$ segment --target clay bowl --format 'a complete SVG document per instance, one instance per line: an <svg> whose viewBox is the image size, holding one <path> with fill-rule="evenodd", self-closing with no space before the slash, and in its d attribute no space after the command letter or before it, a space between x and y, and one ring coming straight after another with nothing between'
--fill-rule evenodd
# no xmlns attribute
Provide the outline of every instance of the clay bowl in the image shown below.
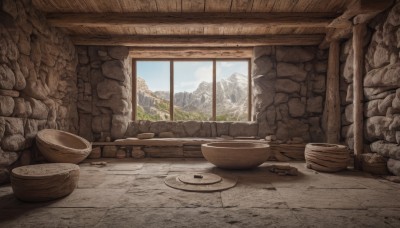
<svg viewBox="0 0 400 228"><path fill-rule="evenodd" d="M89 142L83 138L73 134L63 131L51 129L46 129L39 131L36 137L36 143L40 151L47 161L51 162L66 163L72 163L77 164L85 159L90 153L92 148Z"/></svg>
<svg viewBox="0 0 400 228"><path fill-rule="evenodd" d="M79 177L80 170L78 165L67 163L48 163L46 164L42 164L23 166L13 169L11 173L11 185L15 196L19 199L24 201L37 202L52 200L69 195L76 188Z"/></svg>
<svg viewBox="0 0 400 228"><path fill-rule="evenodd" d="M203 156L211 163L220 168L231 169L247 169L254 168L260 165L265 162L268 158L270 153L270 149L268 144L258 143L252 143L230 142L216 142L214 143L202 144L201 149Z"/></svg>

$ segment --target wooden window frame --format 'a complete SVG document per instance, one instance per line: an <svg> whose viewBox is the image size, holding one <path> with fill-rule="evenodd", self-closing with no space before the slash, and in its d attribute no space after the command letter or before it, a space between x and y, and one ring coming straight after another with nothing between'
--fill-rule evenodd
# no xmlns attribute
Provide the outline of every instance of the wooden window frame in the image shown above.
<svg viewBox="0 0 400 228"><path fill-rule="evenodd" d="M231 62L242 61L247 61L248 65L248 116L247 121L252 121L252 98L253 100L252 91L252 84L251 69L252 71L251 59L247 58L237 58L233 59L231 58L227 59L223 58L175 58L171 59L159 58L143 58L137 59L133 58L132 61L132 111L133 111L132 116L133 121L137 120L136 112L137 106L137 61L163 61L171 63L170 64L170 121L174 121L174 99L174 62L185 61L189 62L190 61L207 61L212 62L213 69L212 82L212 121L216 121L216 86L217 62L222 61L226 62L233 61Z"/></svg>

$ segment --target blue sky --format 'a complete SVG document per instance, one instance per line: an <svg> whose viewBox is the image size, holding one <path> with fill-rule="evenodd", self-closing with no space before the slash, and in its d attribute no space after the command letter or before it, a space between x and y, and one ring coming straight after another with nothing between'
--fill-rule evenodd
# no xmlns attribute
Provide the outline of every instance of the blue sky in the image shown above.
<svg viewBox="0 0 400 228"><path fill-rule="evenodd" d="M185 91L189 92L193 92L202 81L212 82L212 61L174 61L174 88L175 92L181 92ZM151 91L169 91L169 79L170 65L169 61L137 61L137 75L145 80ZM228 77L234 73L240 73L246 75L248 74L247 61L217 61L217 81Z"/></svg>

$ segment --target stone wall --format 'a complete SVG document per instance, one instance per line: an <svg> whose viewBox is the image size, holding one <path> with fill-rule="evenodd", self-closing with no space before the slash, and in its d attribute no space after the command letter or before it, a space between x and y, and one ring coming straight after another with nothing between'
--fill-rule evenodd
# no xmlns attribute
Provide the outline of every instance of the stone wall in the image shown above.
<svg viewBox="0 0 400 228"><path fill-rule="evenodd" d="M0 4L1 9L0 14L1 18L0 23L0 184L8 179L7 168L11 165L26 164L30 162L31 153L28 149L32 144L38 130L45 128L55 128L77 133L78 125L78 118L76 104L77 93L76 84L76 71L77 59L75 53L75 48L68 38L59 30L48 26L44 16L33 8L30 0L2 0Z"/></svg>
<svg viewBox="0 0 400 228"><path fill-rule="evenodd" d="M400 4L398 0L394 7L374 19L369 25L369 31L364 42L365 46L365 53L364 92L364 141L366 145L363 152L369 152L381 154L385 157L390 157L400 160L400 125L400 63L399 59L400 43ZM353 59L352 42L350 40L342 44L341 59L341 84L342 124L342 136L351 149L353 147L353 114L352 95ZM397 168L398 176L400 173L400 162Z"/></svg>
<svg viewBox="0 0 400 228"><path fill-rule="evenodd" d="M77 49L79 62L77 70L78 78L78 94L79 130L80 135L90 141L104 141L107 139L116 139L123 138L127 129L128 124L131 119L132 107L131 79L132 71L132 60L128 56L128 48L124 47L118 47L78 46Z"/></svg>
<svg viewBox="0 0 400 228"><path fill-rule="evenodd" d="M253 84L253 107L254 119L258 122L259 128L258 134L261 138L267 135L276 135L277 139L285 142L294 138L301 138L306 142L320 142L324 141L324 134L321 125L321 118L323 110L325 93L325 86L327 66L327 52L320 50L316 47L255 47L253 55L253 70L252 74Z"/></svg>

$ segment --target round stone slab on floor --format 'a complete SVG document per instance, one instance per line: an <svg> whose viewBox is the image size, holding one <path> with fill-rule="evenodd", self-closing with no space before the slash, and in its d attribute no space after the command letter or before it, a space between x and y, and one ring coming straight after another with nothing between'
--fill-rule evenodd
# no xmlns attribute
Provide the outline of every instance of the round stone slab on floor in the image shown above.
<svg viewBox="0 0 400 228"><path fill-rule="evenodd" d="M171 175L166 177L164 182L168 186L177 189L194 192L212 192L226 190L235 186L237 182L237 178L227 177L221 177L215 174L207 173L187 173L189 174Z"/></svg>
<svg viewBox="0 0 400 228"><path fill-rule="evenodd" d="M36 202L52 200L69 195L76 188L79 177L80 170L78 165L67 163L50 163L46 164L41 164L24 166L13 169L11 173L11 183L14 194L16 197L24 201L29 201Z"/></svg>

